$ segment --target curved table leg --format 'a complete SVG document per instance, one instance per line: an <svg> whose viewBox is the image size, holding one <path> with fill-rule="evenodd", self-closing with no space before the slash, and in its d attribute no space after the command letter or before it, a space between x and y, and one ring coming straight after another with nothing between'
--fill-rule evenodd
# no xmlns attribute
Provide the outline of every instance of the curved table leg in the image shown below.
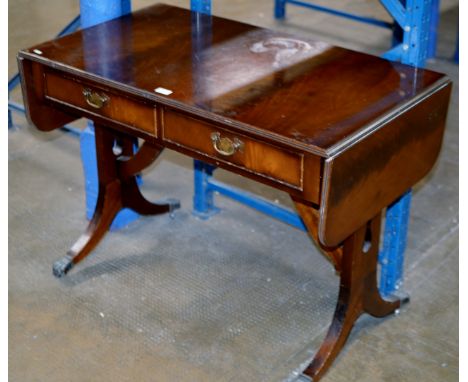
<svg viewBox="0 0 468 382"><path fill-rule="evenodd" d="M166 203L154 203L149 201L142 195L136 182L135 177L129 180L124 182L122 186L125 205L129 208L142 215L151 215L164 213L168 212L170 213L174 210L180 207L180 201L173 199L167 199Z"/></svg>
<svg viewBox="0 0 468 382"><path fill-rule="evenodd" d="M127 169L122 173L120 169L120 161L113 151L114 144L118 140L123 146L124 153L129 156L133 154L133 139L115 133L99 125L95 125L96 150L99 181L99 195L94 215L85 232L75 243L67 253L65 257L55 262L53 266L53 274L57 277L62 277L76 264L85 258L100 241L108 230L113 220L119 211L124 208L131 208L143 215L159 214L172 211L180 206L179 202L171 200L163 204L154 204L146 200L140 192L136 181L135 174L129 173L129 168L140 170L151 163L147 155L139 155L140 160L135 161L137 154L132 158L132 166L123 167ZM152 153L154 161L163 148L155 146ZM145 148L146 152L150 151L147 144ZM141 160L144 164L137 163Z"/></svg>
<svg viewBox="0 0 468 382"><path fill-rule="evenodd" d="M168 212L172 213L175 209L180 208L180 202L175 199L167 199L165 203L154 203L147 200L142 194L137 183L135 176L155 161L163 150L163 147L152 144L146 141L142 145L137 152L133 155L134 147L134 142L130 139L124 140L120 139L120 144L122 148L122 155L117 158L118 162L118 173L122 183L122 193L123 203L126 207L130 208L141 215L154 215Z"/></svg>
<svg viewBox="0 0 468 382"><path fill-rule="evenodd" d="M117 181L108 185L99 187L99 194L95 212L93 217L85 231L70 249L65 257L57 261L53 265L53 275L59 278L63 276L76 264L88 255L91 250L97 245L108 230L113 220L117 214L122 208L120 193L120 185Z"/></svg>
<svg viewBox="0 0 468 382"><path fill-rule="evenodd" d="M304 374L312 378L314 382L318 381L329 368L343 347L356 321L364 312L377 317L382 317L390 314L400 307L402 301L398 300L392 301L385 301L380 295L377 288L377 264L381 217L380 213L344 242L339 266L335 267L340 271L340 291L333 319L326 336L321 346L309 366L305 369ZM303 208L300 213L305 213Z"/></svg>

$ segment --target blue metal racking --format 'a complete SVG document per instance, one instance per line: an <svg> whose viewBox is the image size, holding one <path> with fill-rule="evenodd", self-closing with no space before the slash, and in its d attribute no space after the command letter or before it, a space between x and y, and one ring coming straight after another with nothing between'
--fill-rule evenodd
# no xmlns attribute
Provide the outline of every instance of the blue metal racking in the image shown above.
<svg viewBox="0 0 468 382"><path fill-rule="evenodd" d="M392 23L366 16L363 16L315 4L309 1L295 0L275 0L274 13L276 19L284 19L286 15L286 5L289 4L306 8L359 22L390 29L394 31L394 42L398 45L398 39L403 35L409 36L401 31L407 32L410 25L414 26L425 34L428 39L428 43L423 43L427 46L423 62L428 58L436 56L437 30L439 19L439 0L380 0L381 4L385 7L394 20ZM404 53L400 52L401 47L396 48L399 59L408 54L412 54L413 48ZM422 40L418 40L419 36L415 40L419 45ZM409 34L414 36L414 33Z"/></svg>

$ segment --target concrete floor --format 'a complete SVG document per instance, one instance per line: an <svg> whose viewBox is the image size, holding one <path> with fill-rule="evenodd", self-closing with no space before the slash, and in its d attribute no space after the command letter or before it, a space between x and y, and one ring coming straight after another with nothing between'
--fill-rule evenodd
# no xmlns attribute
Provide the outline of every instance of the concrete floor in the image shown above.
<svg viewBox="0 0 468 382"><path fill-rule="evenodd" d="M110 233L90 257L61 281L52 277L51 268L85 227L83 181L77 139L62 133L40 134L29 127L23 117L15 116L16 129L9 132L9 369L10 381L293 381L322 338L333 311L339 282L331 267L314 248L306 234L221 197L216 199L223 212L210 220L201 222L191 215L192 175L190 159L169 151L145 174L143 191L151 200L169 196L181 199L182 207L173 220L166 216L143 218L120 231ZM448 74L455 81L442 154L430 176L415 188L406 259L404 288L413 298L398 316L383 320L361 317L344 350L323 381L458 381L458 67L450 61L455 45L458 10L458 1L442 1L438 56L428 67ZM389 45L389 32L290 6L285 23L272 20L272 0L240 1L216 0L213 13L220 16L315 37L345 47L377 54ZM78 13L78 0L15 1L9 2L9 74L16 72L16 50L50 38ZM217 177L290 206L286 194L219 170ZM386 18L386 14L375 0L335 1L325 2L350 11ZM154 2L134 0L134 10ZM188 7L188 1L164 1L168 3ZM21 99L17 90L12 98Z"/></svg>

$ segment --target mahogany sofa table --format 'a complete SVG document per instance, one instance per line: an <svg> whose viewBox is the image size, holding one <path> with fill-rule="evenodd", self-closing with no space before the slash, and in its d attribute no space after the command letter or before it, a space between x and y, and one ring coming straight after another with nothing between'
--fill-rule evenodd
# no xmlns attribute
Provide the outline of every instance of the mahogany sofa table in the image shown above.
<svg viewBox="0 0 468 382"><path fill-rule="evenodd" d="M376 275L381 211L426 175L436 160L441 146L451 87L449 79L441 74L408 66L312 40L164 5L156 5L129 15L20 51L18 56L24 99L29 119L39 130L50 131L81 117L94 120L99 180L99 194L95 214L85 233L72 247L65 258L55 263L53 268L55 276L62 277L98 244L118 212L126 206L141 214L162 214L180 206L175 202L157 204L147 201L139 191L135 176L154 161L166 147L264 183L289 193L309 232L340 275L340 290L335 314L327 335L317 354L304 373L317 381L328 368L343 346L356 319L364 312L380 318L393 312L401 305L401 300L385 301L378 293ZM134 155L134 144L137 137L144 142ZM117 142L122 151L116 155L114 147Z"/></svg>

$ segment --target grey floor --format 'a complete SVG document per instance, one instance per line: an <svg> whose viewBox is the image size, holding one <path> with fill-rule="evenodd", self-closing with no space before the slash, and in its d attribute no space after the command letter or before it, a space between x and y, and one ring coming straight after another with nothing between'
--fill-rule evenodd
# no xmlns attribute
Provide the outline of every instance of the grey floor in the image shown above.
<svg viewBox="0 0 468 382"><path fill-rule="evenodd" d="M143 191L151 200L169 196L182 199L182 208L172 220L169 216L143 218L120 231L110 233L91 256L62 280L52 278L51 263L61 257L85 227L83 177L79 156L79 141L61 132L42 134L33 130L21 116L15 116L16 128L9 132L9 373L11 381L294 381L322 338L332 314L337 294L338 280L330 264L315 249L306 234L221 197L216 199L223 212L205 222L191 216L192 180L191 160L168 150L144 177ZM404 288L413 299L398 315L383 320L361 317L344 350L323 381L458 381L458 67L450 61L454 51L458 19L458 1L441 1L442 12L437 59L430 61L429 68L447 73L455 81L443 148L439 161L427 179L415 188L406 259ZM255 24L308 35L349 48L377 54L389 47L389 32L293 7L288 8L288 19L282 23L272 20L272 0L240 1L215 0L214 14ZM16 50L50 38L78 13L78 1L74 0L9 1L9 74L16 72ZM290 206L288 195L218 170L216 177ZM376 1L325 1L321 3L376 17L388 17ZM134 0L134 10L154 2ZM165 1L187 7L188 1ZM21 99L17 90L12 98Z"/></svg>

